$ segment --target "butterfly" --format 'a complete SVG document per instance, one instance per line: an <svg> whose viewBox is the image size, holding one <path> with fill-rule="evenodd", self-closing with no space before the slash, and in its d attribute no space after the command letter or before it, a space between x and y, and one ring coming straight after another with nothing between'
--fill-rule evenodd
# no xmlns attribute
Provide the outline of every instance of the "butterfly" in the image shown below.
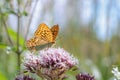
<svg viewBox="0 0 120 80"><path fill-rule="evenodd" d="M40 24L34 34L33 38L30 39L26 41L26 47L31 51L35 51L43 49L47 47L51 47L55 42L55 40L58 34L59 28L59 26L58 25L54 25L51 29L44 23L43 23L41 24Z"/></svg>

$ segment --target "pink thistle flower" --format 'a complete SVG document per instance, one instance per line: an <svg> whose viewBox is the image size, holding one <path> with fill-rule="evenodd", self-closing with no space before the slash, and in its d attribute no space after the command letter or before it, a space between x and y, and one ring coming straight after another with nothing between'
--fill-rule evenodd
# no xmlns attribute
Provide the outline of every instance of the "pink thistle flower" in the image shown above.
<svg viewBox="0 0 120 80"><path fill-rule="evenodd" d="M65 72L69 70L73 67L77 65L78 64L78 60L68 53L68 52L61 48L48 48L50 49L41 50L38 55L30 54L27 56L25 56L24 64L27 69L31 71L33 71L30 69L34 69L36 74L39 76L48 80L62 80L65 76Z"/></svg>
<svg viewBox="0 0 120 80"><path fill-rule="evenodd" d="M16 76L15 80L36 80L28 75L19 75L17 76Z"/></svg>
<svg viewBox="0 0 120 80"><path fill-rule="evenodd" d="M85 74L81 73L76 75L76 80L95 80L94 77L88 74L83 73Z"/></svg>
<svg viewBox="0 0 120 80"><path fill-rule="evenodd" d="M48 48L50 49L40 51L39 57L40 57L42 61L41 60L41 64L45 67L54 67L61 66L66 68L67 69L71 68L72 67L77 64L78 64L78 62L76 58L75 58L66 51L60 48Z"/></svg>
<svg viewBox="0 0 120 80"><path fill-rule="evenodd" d="M35 70L39 67L40 69L41 65L40 61L42 61L37 57L38 56L30 53L29 53L25 55L25 57L23 61L23 63L27 70L28 70L33 73L35 73Z"/></svg>

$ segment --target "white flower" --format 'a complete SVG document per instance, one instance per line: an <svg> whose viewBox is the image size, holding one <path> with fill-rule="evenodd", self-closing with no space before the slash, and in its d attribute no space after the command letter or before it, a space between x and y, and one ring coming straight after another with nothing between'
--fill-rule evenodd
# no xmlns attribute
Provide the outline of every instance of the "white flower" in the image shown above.
<svg viewBox="0 0 120 80"><path fill-rule="evenodd" d="M118 79L116 80L120 80L120 71L119 73L118 67L114 67L116 68L112 68L114 69L111 71L114 75L116 79L114 80Z"/></svg>

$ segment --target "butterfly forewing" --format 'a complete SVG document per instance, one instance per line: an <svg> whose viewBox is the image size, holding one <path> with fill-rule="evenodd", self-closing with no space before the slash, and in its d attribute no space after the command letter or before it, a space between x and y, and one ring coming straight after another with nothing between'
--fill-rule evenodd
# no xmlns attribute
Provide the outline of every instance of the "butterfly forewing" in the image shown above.
<svg viewBox="0 0 120 80"><path fill-rule="evenodd" d="M34 36L37 37L38 37L46 41L51 42L53 41L53 36L51 31L47 25L43 23L39 25L37 30L35 32Z"/></svg>
<svg viewBox="0 0 120 80"><path fill-rule="evenodd" d="M54 25L51 29L51 30L53 37L53 41L55 41L56 37L57 37L59 29L59 26L58 25Z"/></svg>

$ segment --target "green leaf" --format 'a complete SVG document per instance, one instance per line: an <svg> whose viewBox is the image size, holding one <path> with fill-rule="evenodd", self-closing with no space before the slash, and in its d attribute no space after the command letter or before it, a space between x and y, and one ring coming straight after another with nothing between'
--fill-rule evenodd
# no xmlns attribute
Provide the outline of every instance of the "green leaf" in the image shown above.
<svg viewBox="0 0 120 80"><path fill-rule="evenodd" d="M28 13L25 11L24 10L22 14L25 16L28 16Z"/></svg>
<svg viewBox="0 0 120 80"><path fill-rule="evenodd" d="M7 45L2 43L0 43L0 49L3 49L7 47Z"/></svg>
<svg viewBox="0 0 120 80"><path fill-rule="evenodd" d="M5 14L6 12L8 15L11 14L15 14L16 16L16 12L11 8L8 8L7 6Z"/></svg>
<svg viewBox="0 0 120 80"><path fill-rule="evenodd" d="M0 80L7 80L7 78L5 77L6 76L1 73L0 74Z"/></svg>
<svg viewBox="0 0 120 80"><path fill-rule="evenodd" d="M12 29L9 27L8 30L9 33L11 38L14 42L17 42L17 32L16 32ZM21 47L23 45L24 39L23 37L19 35L19 40Z"/></svg>

